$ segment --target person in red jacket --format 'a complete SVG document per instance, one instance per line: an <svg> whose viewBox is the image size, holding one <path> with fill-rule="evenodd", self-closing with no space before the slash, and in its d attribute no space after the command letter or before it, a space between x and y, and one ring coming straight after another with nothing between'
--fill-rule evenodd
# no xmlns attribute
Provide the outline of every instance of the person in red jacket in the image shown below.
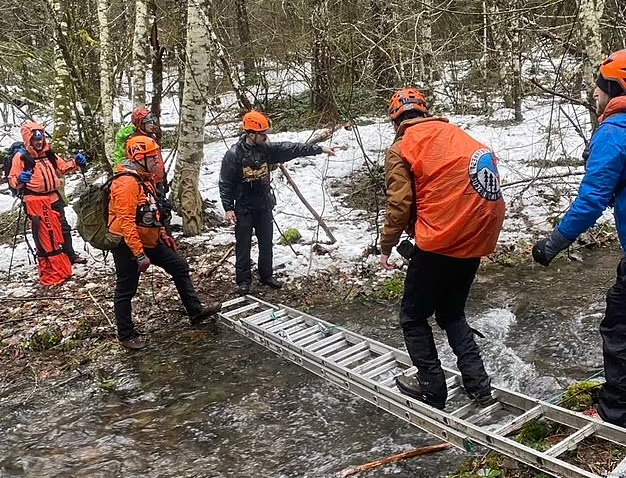
<svg viewBox="0 0 626 478"><path fill-rule="evenodd" d="M109 232L124 239L120 246L112 250L116 272L116 287L114 295L114 308L119 340L124 347L135 350L143 349L147 344L135 330L131 315L131 302L138 289L140 274L144 272L153 264L159 266L171 275L181 299L193 325L198 324L220 310L222 305L216 302L204 308L191 281L189 266L183 257L178 253L175 241L164 229L157 201L157 194L153 176L158 164L160 149L154 140L146 136L136 136L129 139L126 144L126 159L118 166L115 179L111 182L109 209Z"/></svg>
<svg viewBox="0 0 626 478"><path fill-rule="evenodd" d="M495 154L446 119L430 117L427 104L421 91L406 87L395 94L389 103L389 113L396 135L395 141L388 151L385 160L387 203L385 223L381 236L381 265L390 271L397 266L389 262L389 255L405 230L415 239L415 247L411 245L406 255L409 260L400 314L400 321L409 355L417 370L417 375L396 377L396 385L401 392L442 410L448 397L445 379L428 319L434 314L437 324L446 332L450 346L455 354L466 393L482 406L492 400L490 382L471 329L465 317L465 304L482 256L494 251L504 217L504 202L501 194Z"/></svg>
<svg viewBox="0 0 626 478"><path fill-rule="evenodd" d="M86 165L86 158L82 153L78 153L72 161L65 161L52 151L51 147L46 138L46 134L43 126L35 122L30 121L21 126L21 132L25 150L15 154L8 177L10 185L22 195L28 213L30 202L36 202L37 198L48 197L50 201L52 209L57 212L60 218L63 240L62 249L72 264L79 263L86 263L86 259L78 255L73 248L71 233L71 227L67 221L64 210L65 204L59 191L61 185L60 176L68 174L78 170ZM38 231L33 229L34 241L38 243Z"/></svg>

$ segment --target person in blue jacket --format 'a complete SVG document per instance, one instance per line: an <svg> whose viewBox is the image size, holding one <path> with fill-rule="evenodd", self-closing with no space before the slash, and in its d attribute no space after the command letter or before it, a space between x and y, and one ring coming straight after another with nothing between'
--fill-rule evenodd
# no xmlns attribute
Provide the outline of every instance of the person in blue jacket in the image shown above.
<svg viewBox="0 0 626 478"><path fill-rule="evenodd" d="M535 261L547 267L557 254L568 247L581 234L593 225L607 207L613 204L616 225L622 249L626 252L626 50L620 50L610 55L601 65L594 94L600 124L591 137L586 170L576 199L551 235L539 241L534 245L532 253ZM622 257L617 268L617 280L607 293L605 316L600 325L600 332L603 342L604 371L606 381L600 392L597 410L601 419L626 428L626 257Z"/></svg>

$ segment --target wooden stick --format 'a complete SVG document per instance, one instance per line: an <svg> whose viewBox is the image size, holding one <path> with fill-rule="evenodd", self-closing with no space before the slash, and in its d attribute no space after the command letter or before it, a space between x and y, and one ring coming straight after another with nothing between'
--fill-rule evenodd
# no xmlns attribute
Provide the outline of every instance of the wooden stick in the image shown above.
<svg viewBox="0 0 626 478"><path fill-rule="evenodd" d="M203 277L210 277L224 262L232 253L234 250L235 246L233 245L228 248L228 249L219 260L216 264L214 264L204 275L203 273Z"/></svg>
<svg viewBox="0 0 626 478"><path fill-rule="evenodd" d="M284 165L280 164L280 169L290 185L294 190L294 191L305 206L311 213L325 232L333 245L336 241L336 239L322 218L313 208L310 204L305 198L302 194L288 171Z"/></svg>
<svg viewBox="0 0 626 478"><path fill-rule="evenodd" d="M441 451L449 449L453 446L449 443L440 443L442 444L432 445L407 451L372 462L361 465L347 470L342 473L343 478L354 475L361 472L368 471L375 468L409 458Z"/></svg>

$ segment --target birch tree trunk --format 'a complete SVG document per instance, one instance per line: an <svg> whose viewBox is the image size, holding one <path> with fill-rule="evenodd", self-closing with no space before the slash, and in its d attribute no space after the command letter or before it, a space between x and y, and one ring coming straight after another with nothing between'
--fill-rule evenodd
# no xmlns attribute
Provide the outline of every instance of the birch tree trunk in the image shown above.
<svg viewBox="0 0 626 478"><path fill-rule="evenodd" d="M313 52L312 73L312 100L313 110L321 115L325 115L327 120L334 121L338 118L338 113L336 104L333 95L333 84L331 76L334 62L331 54L329 37L331 24L329 16L329 9L327 0L315 0L312 7L312 12L311 19L313 34L313 43L312 48Z"/></svg>
<svg viewBox="0 0 626 478"><path fill-rule="evenodd" d="M146 103L146 74L147 62L146 47L148 38L147 21L147 0L135 0L135 21L133 37L132 91L133 107L143 107Z"/></svg>
<svg viewBox="0 0 626 478"><path fill-rule="evenodd" d="M579 0L579 17L580 37L583 48L582 68L583 76L583 81L586 87L586 98L589 104L594 105L595 101L593 97L593 92L595 88L595 80L599 67L603 60L600 26L600 21L604 12L605 0ZM598 123L594 113L590 112L591 119L594 126Z"/></svg>
<svg viewBox="0 0 626 478"><path fill-rule="evenodd" d="M62 34L67 36L68 26L65 17L64 7L59 0L53 0L52 4L52 8L58 21L59 28L55 30L54 66L56 75L55 80L54 115L54 129L52 141L55 151L64 156L68 151L69 134L71 130L73 95L72 83L69 70L64 60L62 52L60 48L61 40L58 36Z"/></svg>
<svg viewBox="0 0 626 478"><path fill-rule="evenodd" d="M200 167L204 156L203 151L204 126L206 111L206 100L205 95L207 74L206 67L209 62L210 48L209 37L203 14L204 2L197 0L189 0L187 10L186 57L185 78L181 114L179 150L177 158L173 199L178 213L183 221L183 232L186 237L201 234L203 226L203 204L198 189Z"/></svg>
<svg viewBox="0 0 626 478"><path fill-rule="evenodd" d="M424 85L423 90L430 105L435 101L434 88L434 82L436 78L436 70L434 64L434 51L432 37L432 26L433 4L433 0L424 0L422 3L423 13L420 19L419 31L421 32L419 47L421 54L421 79Z"/></svg>
<svg viewBox="0 0 626 478"><path fill-rule="evenodd" d="M104 152L106 163L112 164L113 153L115 146L114 139L115 135L112 114L113 108L111 84L111 46L109 37L108 12L108 0L98 0L97 9L99 28L100 50L100 90L102 115L104 138Z"/></svg>

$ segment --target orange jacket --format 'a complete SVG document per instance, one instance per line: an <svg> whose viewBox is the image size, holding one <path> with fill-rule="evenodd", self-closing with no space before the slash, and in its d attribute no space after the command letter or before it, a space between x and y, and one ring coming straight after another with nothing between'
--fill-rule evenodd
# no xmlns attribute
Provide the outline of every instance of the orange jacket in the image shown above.
<svg viewBox="0 0 626 478"><path fill-rule="evenodd" d="M135 256L140 256L144 252L144 248L155 248L164 230L160 222L160 217L156 205L156 189L150 175L142 175L122 165L117 167L117 172L133 172L137 177L126 175L114 179L111 184L109 208L109 231L113 234L122 237ZM142 221L142 211L151 211L147 214L152 214L155 219L150 226L145 225L151 221ZM138 178L144 182L143 186L139 183ZM148 192L144 191L144 185Z"/></svg>
<svg viewBox="0 0 626 478"><path fill-rule="evenodd" d="M31 139L34 130L44 130L44 127L34 122L27 122L21 128L21 133L27 152L34 161L35 165L32 170L33 174L30 182L26 184L19 182L18 177L21 172L25 171L25 167L22 154L18 152L13 158L11 168L8 176L8 180L11 186L18 190L23 190L25 202L29 200L28 194L31 193L38 195L50 195L52 203L59 198L57 191L61 185L59 175L63 175L78 170L79 166L73 161L65 161L55 154L56 164L56 169L48 157L48 154L51 149L49 144L45 138L42 151L35 151L31 145Z"/></svg>
<svg viewBox="0 0 626 478"><path fill-rule="evenodd" d="M388 200L388 209L406 211L413 203L416 207L417 219L415 226L416 245L423 250L453 257L463 258L482 257L494 251L504 218L505 207L500 189L496 155L488 148L472 138L459 127L437 118L411 119L406 122L404 134L399 144L399 156L409 164L413 183L413 201L409 204L399 205L392 195ZM381 244L389 244L389 235L384 229ZM403 176L396 167L396 182ZM408 214L395 212L397 217L404 218ZM406 186L401 189L406 196L408 190Z"/></svg>

